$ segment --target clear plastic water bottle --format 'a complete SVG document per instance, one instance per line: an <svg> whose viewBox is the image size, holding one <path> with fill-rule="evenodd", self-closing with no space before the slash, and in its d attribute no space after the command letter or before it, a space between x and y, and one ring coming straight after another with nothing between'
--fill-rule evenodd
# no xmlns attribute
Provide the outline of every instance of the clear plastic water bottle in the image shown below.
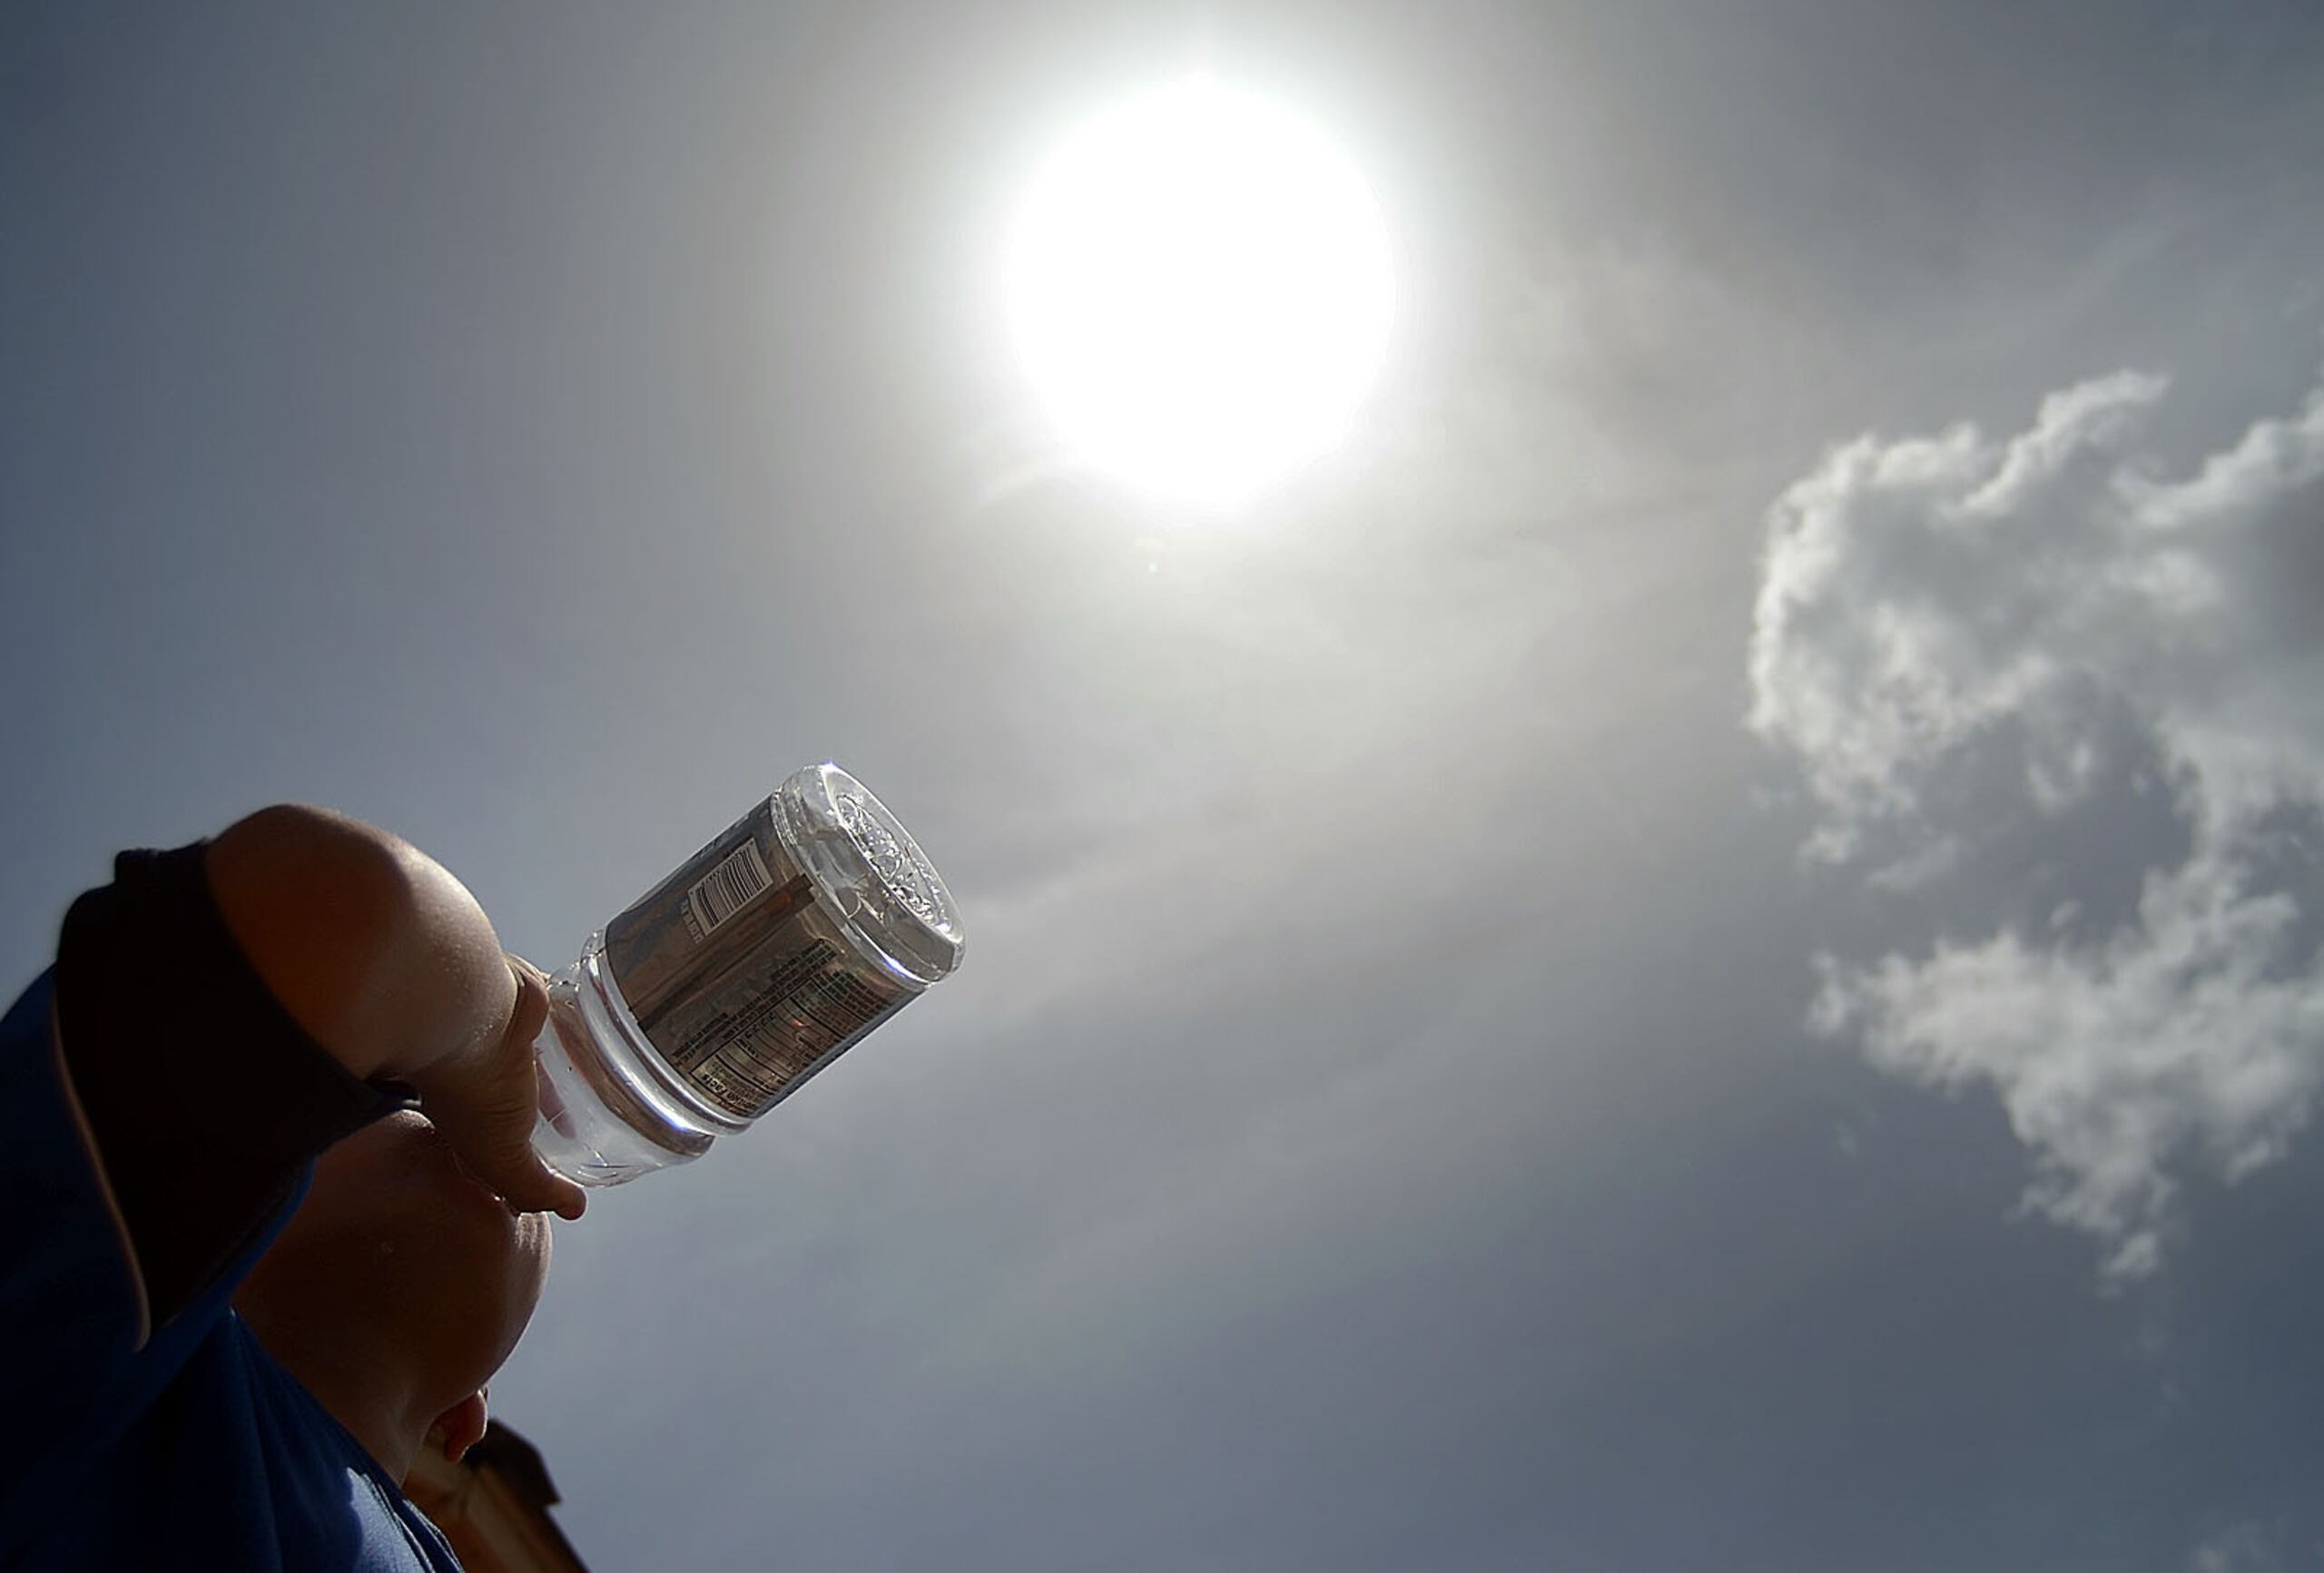
<svg viewBox="0 0 2324 1573"><path fill-rule="evenodd" d="M585 1185L610 1185L696 1157L718 1136L741 1131L960 963L964 935L951 896L917 843L873 794L835 764L808 766L589 939L577 962L551 982L549 1018L536 1043L542 1110L534 1143L551 1168Z"/></svg>

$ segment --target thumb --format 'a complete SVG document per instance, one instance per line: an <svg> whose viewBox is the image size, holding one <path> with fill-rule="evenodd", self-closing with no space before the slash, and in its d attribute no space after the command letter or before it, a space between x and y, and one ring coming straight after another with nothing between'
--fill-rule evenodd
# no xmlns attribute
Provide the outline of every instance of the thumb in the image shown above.
<svg viewBox="0 0 2324 1573"><path fill-rule="evenodd" d="M580 1217L586 1205L582 1187L551 1171L531 1145L540 1109L533 1043L547 1020L547 988L537 970L511 959L517 998L505 1035L438 1064L411 1078L424 1111L473 1175L520 1211L552 1211L570 1220Z"/></svg>

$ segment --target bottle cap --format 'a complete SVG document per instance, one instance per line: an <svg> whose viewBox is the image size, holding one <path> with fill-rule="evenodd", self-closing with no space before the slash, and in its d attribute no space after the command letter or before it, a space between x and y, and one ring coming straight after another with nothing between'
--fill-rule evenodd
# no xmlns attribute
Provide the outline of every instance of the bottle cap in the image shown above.
<svg viewBox="0 0 2324 1573"><path fill-rule="evenodd" d="M818 900L854 941L901 980L922 988L958 968L965 941L958 909L941 879L915 841L876 796L845 771L827 762L803 769L785 781L775 793L775 830L793 860L812 878Z"/></svg>

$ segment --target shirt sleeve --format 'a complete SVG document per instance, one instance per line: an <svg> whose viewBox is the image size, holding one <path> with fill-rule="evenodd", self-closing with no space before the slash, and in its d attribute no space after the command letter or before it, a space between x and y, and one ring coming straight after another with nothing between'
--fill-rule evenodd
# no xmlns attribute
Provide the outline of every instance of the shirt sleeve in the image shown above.
<svg viewBox="0 0 2324 1573"><path fill-rule="evenodd" d="M406 1100L360 1081L308 1037L266 988L217 911L198 843L172 851L122 853L113 883L79 898L66 916L57 959L0 1019L0 1397L10 1422L0 1430L0 1522L37 1505L20 1499L123 1432L167 1385L174 1367L226 1313L231 1294L300 1195L317 1152Z"/></svg>
<svg viewBox="0 0 2324 1573"><path fill-rule="evenodd" d="M116 860L114 882L76 900L65 918L55 971L55 1024L64 1066L140 1275L151 1323L161 1327L196 1300L282 1211L309 1158L398 1105L398 1099L359 1079L309 1037L267 988L234 939L212 897L201 842L168 852L126 851Z"/></svg>

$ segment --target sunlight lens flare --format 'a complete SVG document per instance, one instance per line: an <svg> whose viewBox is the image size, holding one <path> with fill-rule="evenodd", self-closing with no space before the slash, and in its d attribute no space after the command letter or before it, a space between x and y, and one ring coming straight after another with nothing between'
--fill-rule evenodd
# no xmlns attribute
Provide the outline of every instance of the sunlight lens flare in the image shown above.
<svg viewBox="0 0 2324 1573"><path fill-rule="evenodd" d="M1136 484L1191 500L1230 504L1339 443L1382 365L1391 327L1393 287L1384 225L1364 182L1328 140L1281 107L1197 77L1149 93L1082 127L1041 169L1016 220L1008 259L1009 302L1015 341L1048 413L1081 458Z"/></svg>

